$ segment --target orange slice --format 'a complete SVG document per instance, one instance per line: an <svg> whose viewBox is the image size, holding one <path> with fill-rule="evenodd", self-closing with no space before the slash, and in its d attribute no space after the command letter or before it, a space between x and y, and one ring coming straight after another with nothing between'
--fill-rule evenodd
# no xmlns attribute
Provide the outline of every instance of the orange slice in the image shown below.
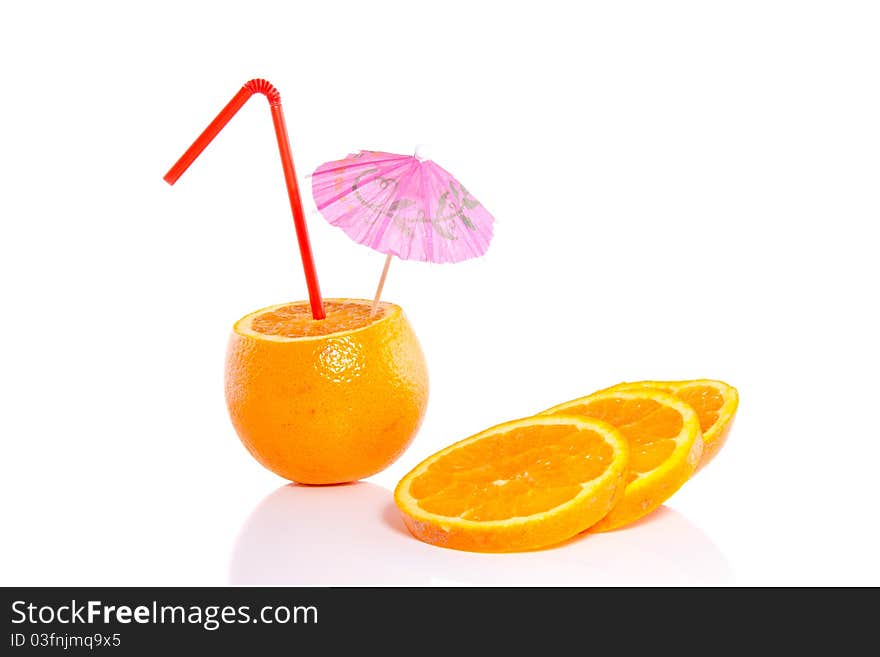
<svg viewBox="0 0 880 657"><path fill-rule="evenodd" d="M541 548L570 538L600 520L619 500L624 490L629 449L626 440L610 425L594 419L559 415L530 417L498 425L452 445L426 459L402 479L395 490L395 501L410 532L418 539L442 547L483 552L507 552Z"/></svg>
<svg viewBox="0 0 880 657"><path fill-rule="evenodd" d="M694 409L673 395L650 387L630 390L610 390L573 400L544 411L541 415L571 415L602 420L617 428L630 444L629 474L624 495L614 508L600 521L591 527L589 531L608 531L630 523L646 515L659 506L686 482L695 471L700 461L703 446L698 417Z"/></svg>
<svg viewBox="0 0 880 657"><path fill-rule="evenodd" d="M704 445L703 454L698 470L703 467L716 456L725 443L733 423L739 400L738 391L733 387L721 381L701 379L684 381L646 381L621 383L607 390L620 390L650 388L658 389L675 395L691 406L698 414Z"/></svg>

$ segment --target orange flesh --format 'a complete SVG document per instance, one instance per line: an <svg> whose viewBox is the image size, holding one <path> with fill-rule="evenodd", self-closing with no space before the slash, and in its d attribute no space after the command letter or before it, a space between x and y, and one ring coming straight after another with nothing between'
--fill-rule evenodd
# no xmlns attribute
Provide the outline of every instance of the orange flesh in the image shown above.
<svg viewBox="0 0 880 657"><path fill-rule="evenodd" d="M718 421L719 417L718 412L724 403L724 399L717 389L707 386L695 385L681 388L675 391L675 394L695 410L699 419L702 433L704 433Z"/></svg>
<svg viewBox="0 0 880 657"><path fill-rule="evenodd" d="M441 515L477 521L501 520L540 513L551 509L575 497L581 490L581 484L596 478L605 472L613 457L612 449L601 436L589 430L576 430L569 426L537 425L513 429L503 434L493 435L457 449L433 463L428 470L413 481L410 491L425 511Z"/></svg>
<svg viewBox="0 0 880 657"><path fill-rule="evenodd" d="M294 338L320 336L338 332L362 328L377 321L386 315L388 308L379 303L374 317L370 317L371 305L367 303L324 301L326 318L322 320L313 320L310 305L305 302L291 304L259 315L253 319L250 326L251 330L261 334Z"/></svg>
<svg viewBox="0 0 880 657"><path fill-rule="evenodd" d="M675 449L674 439L681 432L683 424L681 415L673 409L648 399L624 399L616 398L595 401L585 405L567 407L565 412L577 415L582 415L606 421L616 427L628 440L631 446L628 483L636 479L639 474L649 472L668 459Z"/></svg>

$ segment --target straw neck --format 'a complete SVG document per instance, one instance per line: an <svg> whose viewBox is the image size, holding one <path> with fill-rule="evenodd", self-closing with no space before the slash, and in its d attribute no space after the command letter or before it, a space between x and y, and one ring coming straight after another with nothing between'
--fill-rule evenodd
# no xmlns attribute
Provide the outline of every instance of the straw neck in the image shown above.
<svg viewBox="0 0 880 657"><path fill-rule="evenodd" d="M267 80L258 78L250 80L243 85L244 89L248 90L251 94L260 93L266 96L271 106L280 106L281 102L280 92Z"/></svg>

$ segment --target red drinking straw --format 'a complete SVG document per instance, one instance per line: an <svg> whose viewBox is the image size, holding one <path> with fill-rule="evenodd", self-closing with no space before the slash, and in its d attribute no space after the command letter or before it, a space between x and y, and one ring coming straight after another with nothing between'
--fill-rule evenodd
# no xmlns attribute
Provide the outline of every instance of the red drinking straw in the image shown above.
<svg viewBox="0 0 880 657"><path fill-rule="evenodd" d="M309 297L313 318L317 320L326 318L312 253L301 198L298 186L279 92L271 83L263 79L254 79L247 82L221 111L165 175L163 179L172 186L254 93L262 93L267 97L270 107L296 231Z"/></svg>

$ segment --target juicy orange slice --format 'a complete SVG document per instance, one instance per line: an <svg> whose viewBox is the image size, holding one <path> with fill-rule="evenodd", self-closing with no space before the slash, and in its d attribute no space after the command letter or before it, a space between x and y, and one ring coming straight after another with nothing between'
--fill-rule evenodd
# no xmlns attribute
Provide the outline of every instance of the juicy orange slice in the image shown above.
<svg viewBox="0 0 880 657"><path fill-rule="evenodd" d="M630 444L629 472L624 496L603 519L591 527L589 531L608 531L630 523L646 515L659 506L686 482L695 471L700 461L703 445L698 416L691 407L672 394L649 388L629 390L610 390L573 400L544 411L541 415L571 415L602 420L617 428Z"/></svg>
<svg viewBox="0 0 880 657"><path fill-rule="evenodd" d="M600 520L620 498L625 485L629 448L623 436L610 425L595 419L558 415L530 417L501 424L454 444L426 459L402 479L395 490L395 501L410 532L418 539L441 547L484 552L506 552L541 548L570 538Z"/></svg>
<svg viewBox="0 0 880 657"><path fill-rule="evenodd" d="M733 387L721 381L703 379L683 381L646 381L621 383L607 390L621 390L651 388L662 390L675 395L691 406L698 414L704 445L703 454L699 467L703 467L716 456L727 440L738 405L738 391Z"/></svg>

